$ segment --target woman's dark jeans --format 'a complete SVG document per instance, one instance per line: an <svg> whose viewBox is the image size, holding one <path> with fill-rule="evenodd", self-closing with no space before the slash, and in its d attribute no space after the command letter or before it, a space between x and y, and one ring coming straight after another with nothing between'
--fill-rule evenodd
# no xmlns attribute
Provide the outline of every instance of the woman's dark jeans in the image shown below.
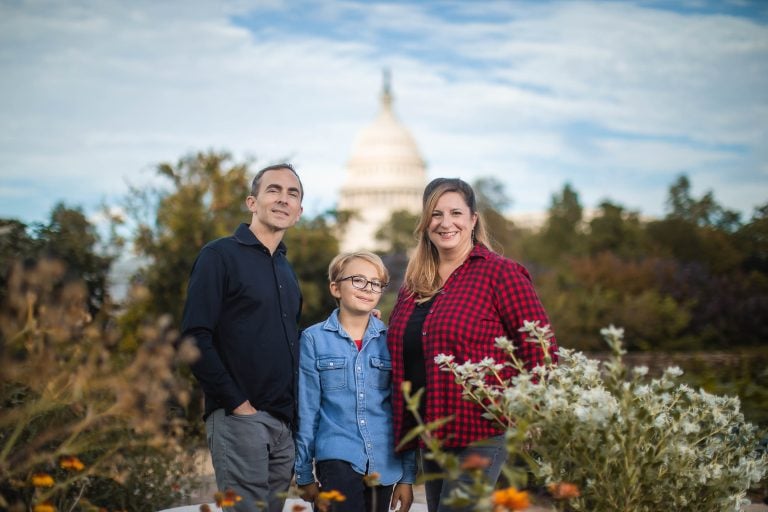
<svg viewBox="0 0 768 512"><path fill-rule="evenodd" d="M503 436L496 436L483 441L475 445L462 448L443 449L447 452L454 453L463 462L465 458L471 454L475 454L488 459L491 463L484 469L484 475L491 483L496 484L507 456ZM428 512L468 512L474 509L474 504L467 507L457 508L449 507L444 501L456 486L456 482L440 479L435 480L428 480L425 484L425 489ZM442 468L433 461L421 456L423 473L443 473ZM462 475L459 482L471 483L470 475Z"/></svg>

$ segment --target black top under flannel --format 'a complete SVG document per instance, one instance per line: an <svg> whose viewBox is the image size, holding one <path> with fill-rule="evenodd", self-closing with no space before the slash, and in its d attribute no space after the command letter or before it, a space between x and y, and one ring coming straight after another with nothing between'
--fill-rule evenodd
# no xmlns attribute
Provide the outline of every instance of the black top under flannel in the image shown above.
<svg viewBox="0 0 768 512"><path fill-rule="evenodd" d="M210 242L199 253L191 272L182 324L182 336L195 338L201 356L191 367L205 394L205 416L222 407L228 414L247 399L256 409L266 411L290 423L294 423L298 364L298 324L302 301L297 278L285 255L285 245L281 242L273 255L254 235L247 224L241 224L233 235Z"/></svg>

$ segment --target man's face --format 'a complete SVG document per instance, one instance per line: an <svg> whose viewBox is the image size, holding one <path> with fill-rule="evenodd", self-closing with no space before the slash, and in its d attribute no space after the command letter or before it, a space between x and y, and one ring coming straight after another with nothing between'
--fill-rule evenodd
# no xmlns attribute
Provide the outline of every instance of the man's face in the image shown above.
<svg viewBox="0 0 768 512"><path fill-rule="evenodd" d="M249 209L253 214L253 222L257 223L271 231L284 231L295 224L298 220L302 212L300 183L298 179L294 173L288 169L277 169L264 172L260 182L257 196L248 196L246 203Z"/></svg>

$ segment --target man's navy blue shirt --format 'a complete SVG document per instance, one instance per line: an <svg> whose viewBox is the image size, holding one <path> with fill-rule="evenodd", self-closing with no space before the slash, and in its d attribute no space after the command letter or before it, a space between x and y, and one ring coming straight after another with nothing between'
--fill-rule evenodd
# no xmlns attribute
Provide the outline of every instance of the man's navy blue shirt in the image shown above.
<svg viewBox="0 0 768 512"><path fill-rule="evenodd" d="M182 336L194 338L201 355L191 367L205 394L205 416L222 407L227 414L247 400L258 410L263 410L294 424L298 367L298 325L302 301L297 277L285 256L286 246L281 242L273 255L254 235L247 224L241 224L232 236L215 240L203 247L191 271L182 323Z"/></svg>

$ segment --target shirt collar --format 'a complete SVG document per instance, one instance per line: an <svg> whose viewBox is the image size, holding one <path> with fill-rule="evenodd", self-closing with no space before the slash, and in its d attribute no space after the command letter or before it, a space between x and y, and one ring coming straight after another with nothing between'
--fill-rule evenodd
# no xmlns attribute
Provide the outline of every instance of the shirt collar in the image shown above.
<svg viewBox="0 0 768 512"><path fill-rule="evenodd" d="M484 244L476 243L470 253L468 258L476 258L489 259L491 252Z"/></svg>
<svg viewBox="0 0 768 512"><path fill-rule="evenodd" d="M386 330L386 326L380 319L371 316L364 336L377 336ZM337 307L326 320L323 325L324 329L329 331L338 332L342 329L339 319L339 308Z"/></svg>
<svg viewBox="0 0 768 512"><path fill-rule="evenodd" d="M258 239L250 229L249 224L241 223L236 230L233 237L241 244L246 245L252 245L259 246L266 249L266 246L258 240ZM282 240L277 246L276 253L286 254L287 248Z"/></svg>

